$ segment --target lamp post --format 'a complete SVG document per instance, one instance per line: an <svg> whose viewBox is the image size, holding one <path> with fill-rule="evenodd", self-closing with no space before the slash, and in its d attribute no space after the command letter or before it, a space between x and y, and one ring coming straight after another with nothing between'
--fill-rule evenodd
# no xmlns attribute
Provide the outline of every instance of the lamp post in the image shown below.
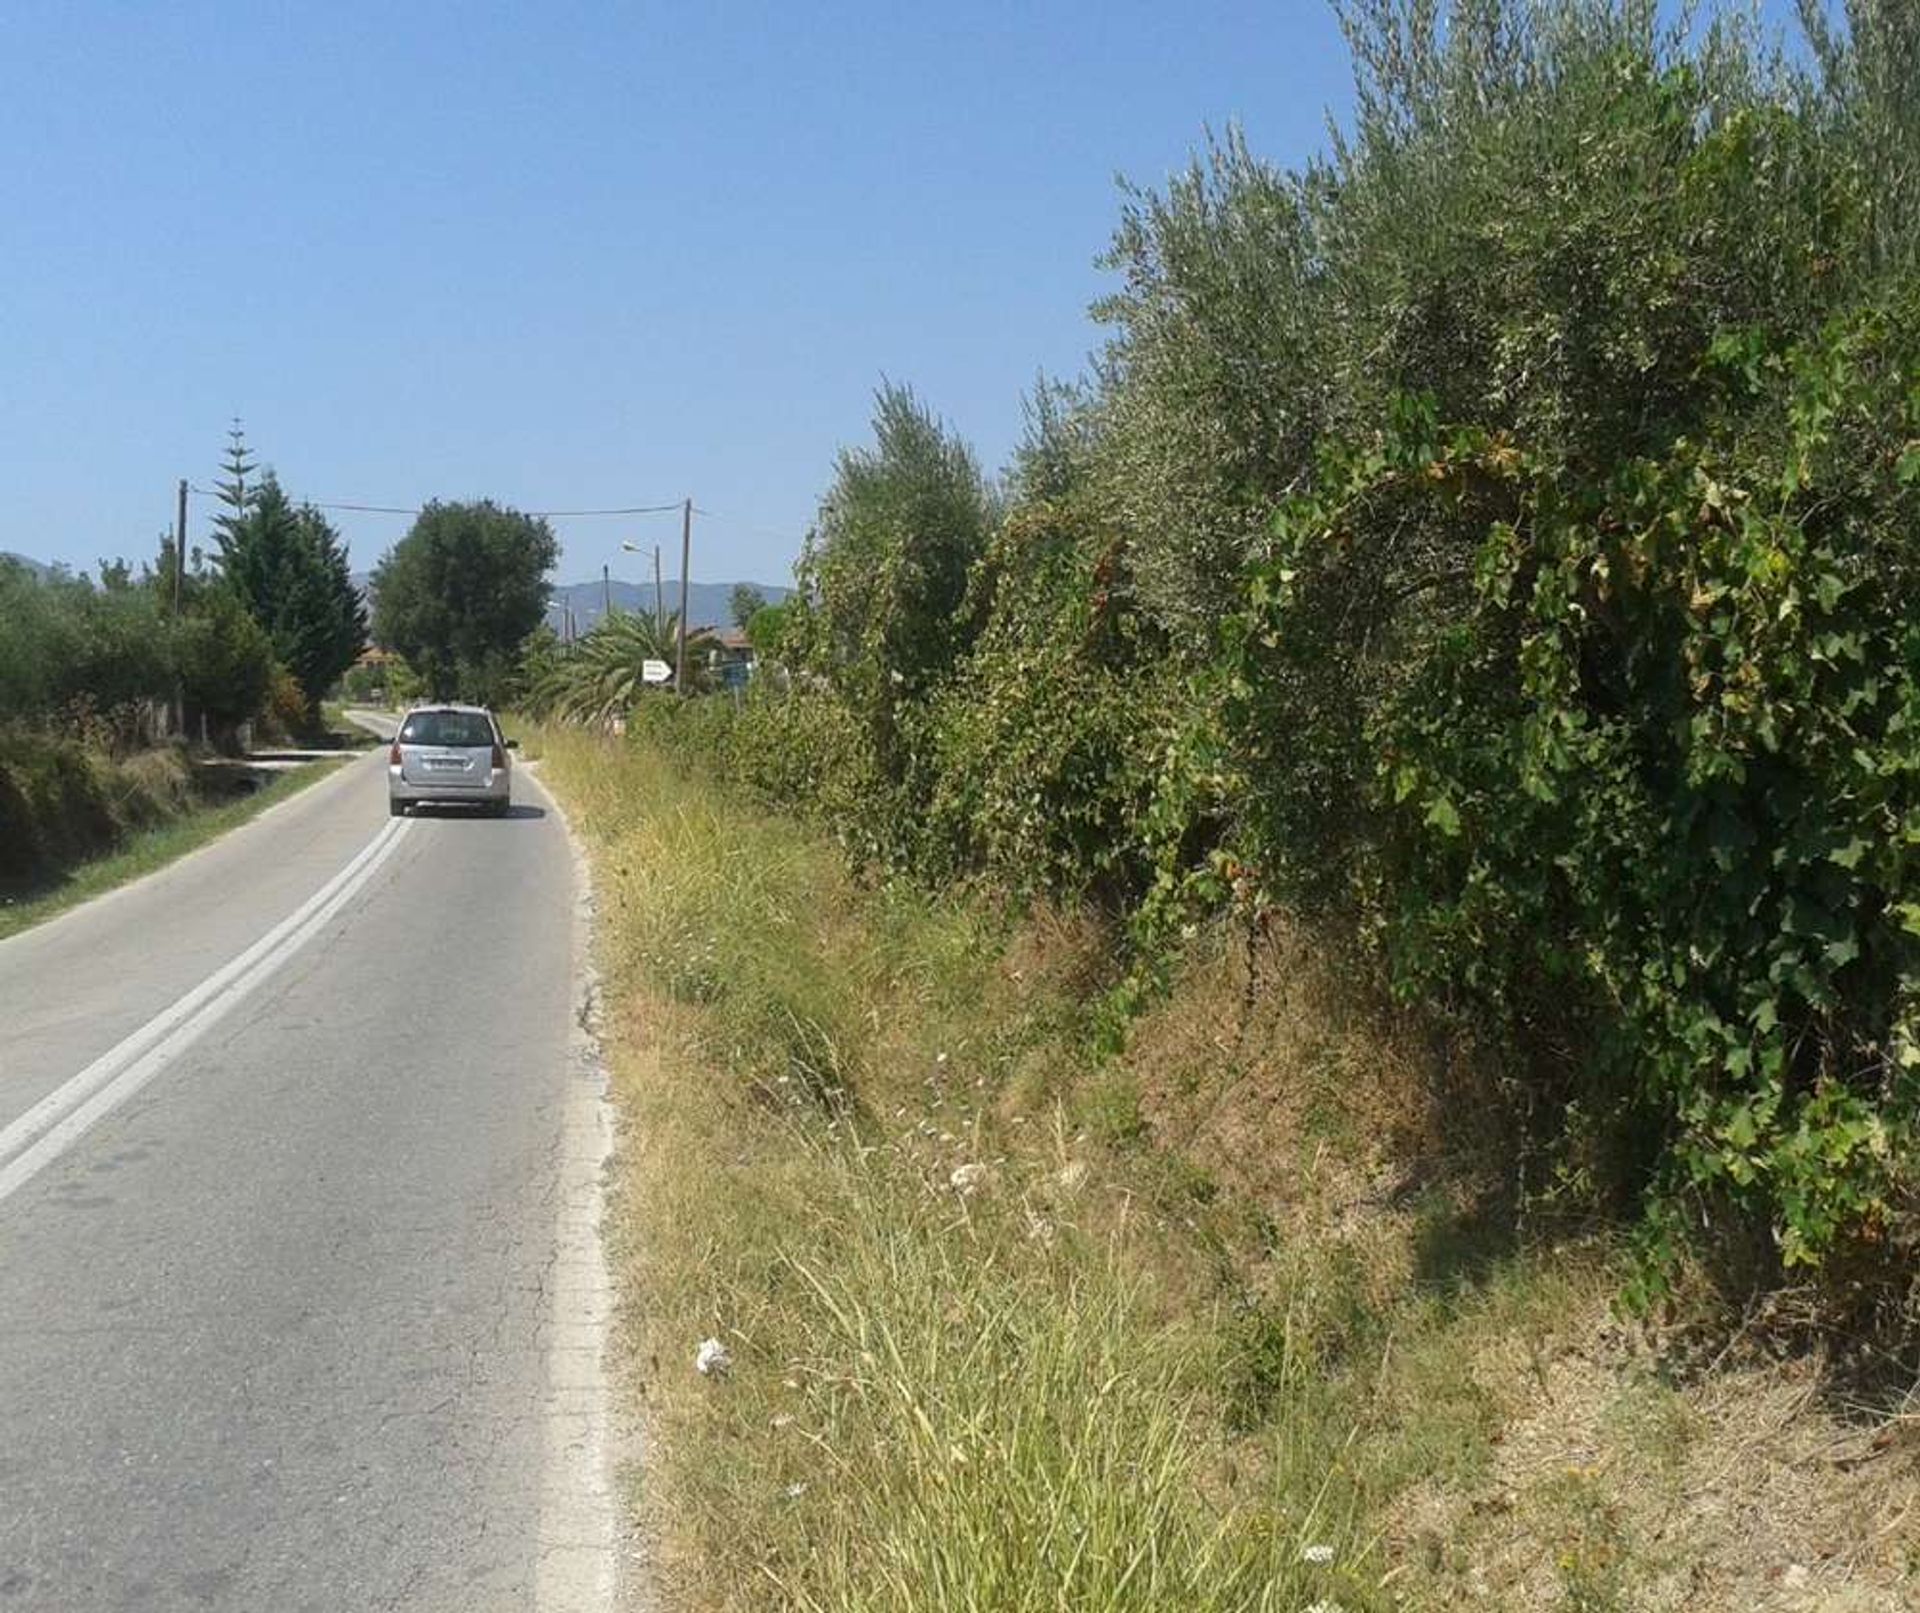
<svg viewBox="0 0 1920 1613"><path fill-rule="evenodd" d="M660 549L657 544L652 547L655 591L655 614L657 635L664 635L664 601L662 591L660 556ZM642 546L631 541L623 541L621 547L623 551L637 554L643 552Z"/></svg>

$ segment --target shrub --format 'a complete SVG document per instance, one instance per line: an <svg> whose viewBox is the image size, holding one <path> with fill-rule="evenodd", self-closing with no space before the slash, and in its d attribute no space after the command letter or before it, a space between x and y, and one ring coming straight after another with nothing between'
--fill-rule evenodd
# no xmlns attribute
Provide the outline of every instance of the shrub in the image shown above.
<svg viewBox="0 0 1920 1613"><path fill-rule="evenodd" d="M191 718L203 715L215 733L226 733L267 708L276 670L269 638L230 591L218 586L204 589L191 614L178 624L176 641L177 669L192 728L198 725Z"/></svg>
<svg viewBox="0 0 1920 1613"><path fill-rule="evenodd" d="M51 736L15 727L0 727L0 887L24 887L79 859L108 849L127 832L172 818L190 804L191 789L185 760L176 750L151 750L119 763L98 747L70 737Z"/></svg>
<svg viewBox="0 0 1920 1613"><path fill-rule="evenodd" d="M934 778L924 866L947 875L980 871L1011 890L1076 897L1094 893L1123 904L1140 899L1156 869L1152 808L1164 761L1183 713L1181 681L1164 665L1165 640L1135 607L1124 539L1068 502L1040 501L1015 508L996 535L976 577L974 609L987 623L973 651L939 695L933 714Z"/></svg>
<svg viewBox="0 0 1920 1613"><path fill-rule="evenodd" d="M1904 1166L1920 1115L1920 910L1912 902L1920 827L1920 639L1913 626L1920 398L1908 395L1912 317L1872 314L1740 368L1729 408L1706 435L1592 478L1484 430L1439 431L1430 409L1407 405L1369 450L1331 455L1319 489L1285 507L1245 641L1247 770L1275 784L1253 813L1271 874L1283 889L1327 895L1330 868L1376 932L1403 992L1451 997L1514 1028L1573 1017L1600 1038L1581 1069L1660 1152L1662 1189L1746 1209L1769 1225L1789 1267L1896 1236L1915 1187ZM1289 773L1282 761L1303 749L1326 765ZM1426 567L1447 578L1424 590L1404 581ZM1344 631L1325 630L1338 599Z"/></svg>
<svg viewBox="0 0 1920 1613"><path fill-rule="evenodd" d="M1855 0L1840 31L1809 15L1810 52L1789 58L1730 14L1694 29L1646 0L1348 0L1357 111L1323 159L1286 173L1225 136L1161 193L1130 191L1110 259L1124 281L1098 311L1112 337L1088 386L1040 386L1004 501L957 438L901 389L882 392L872 448L843 453L778 637L789 680L725 719L671 718L756 790L829 822L854 859L936 881L981 876L1020 894L1095 895L1129 910L1134 971L1112 1007L1126 1010L1205 908L1254 922L1281 903L1355 931L1402 996L1462 1017L1512 1055L1522 1111L1612 1173L1594 1207L1649 1202L1649 1248L1670 1257L1680 1222L1750 1233L1776 1266L1899 1272L1919 1229L1910 1154L1920 1116L1917 690L1915 546L1920 494L1920 209L1910 156L1920 113L1920 10Z"/></svg>
<svg viewBox="0 0 1920 1613"><path fill-rule="evenodd" d="M262 715L267 726L277 734L290 737L304 732L308 726L309 700L298 678L286 667L275 664L271 672L268 698Z"/></svg>

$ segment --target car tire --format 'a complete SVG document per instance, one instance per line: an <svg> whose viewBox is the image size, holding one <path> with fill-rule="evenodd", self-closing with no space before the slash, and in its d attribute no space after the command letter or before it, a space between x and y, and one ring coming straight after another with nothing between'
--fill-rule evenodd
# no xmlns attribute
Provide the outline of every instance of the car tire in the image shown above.
<svg viewBox="0 0 1920 1613"><path fill-rule="evenodd" d="M406 804L398 800L389 799L390 817L405 817L408 810Z"/></svg>

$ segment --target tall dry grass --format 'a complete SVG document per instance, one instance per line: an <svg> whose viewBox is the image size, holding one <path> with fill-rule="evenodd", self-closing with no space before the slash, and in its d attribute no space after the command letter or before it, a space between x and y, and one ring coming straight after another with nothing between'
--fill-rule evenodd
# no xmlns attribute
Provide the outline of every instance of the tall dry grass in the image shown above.
<svg viewBox="0 0 1920 1613"><path fill-rule="evenodd" d="M538 737L544 770L596 850L617 1077L625 1111L621 1257L629 1279L634 1370L650 1409L653 1453L637 1490L662 1544L672 1605L698 1608L1232 1610L1372 1607L1378 1570L1345 1463L1352 1431L1335 1404L1310 1402L1266 1432L1282 1451L1251 1462L1222 1416L1220 1318L1138 1256L1158 1235L1151 1215L1086 1182L1083 1151L1061 1114L1010 1114L995 1101L1009 1074L1071 1018L1074 1005L1039 1001L1008 983L992 918L901 893L856 889L829 844L690 781L655 756L575 732ZM724 1378L694 1372L697 1344L719 1337L734 1361ZM1276 1371L1305 1371L1279 1348Z"/></svg>
<svg viewBox="0 0 1920 1613"><path fill-rule="evenodd" d="M1104 942L1087 920L1047 915L1015 924L990 909L850 878L833 843L687 774L644 745L550 731L528 741L595 852L622 1131L618 1229L631 1377L651 1434L633 1498L657 1546L670 1610L1425 1609L1895 1608L1920 1559L1908 1444L1830 1416L1793 1364L1738 1364L1686 1382L1608 1308L1622 1271L1606 1235L1519 1240L1483 1212L1494 1139L1461 1132L1463 1094L1298 935L1267 957L1253 1002L1234 947L1206 947L1117 1059L1096 1054ZM703 1378L692 1363L707 1337L731 1350L731 1372Z"/></svg>

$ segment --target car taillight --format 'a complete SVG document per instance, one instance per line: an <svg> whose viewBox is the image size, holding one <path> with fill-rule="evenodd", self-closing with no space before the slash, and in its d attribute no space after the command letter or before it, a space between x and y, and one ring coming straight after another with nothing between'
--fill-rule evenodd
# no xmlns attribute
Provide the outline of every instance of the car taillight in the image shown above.
<svg viewBox="0 0 1920 1613"><path fill-rule="evenodd" d="M504 769L508 765L506 755L503 746L497 742L492 746L492 767L497 770Z"/></svg>
<svg viewBox="0 0 1920 1613"><path fill-rule="evenodd" d="M400 766L402 762L401 748L397 739L390 745L389 756L389 766Z"/></svg>

